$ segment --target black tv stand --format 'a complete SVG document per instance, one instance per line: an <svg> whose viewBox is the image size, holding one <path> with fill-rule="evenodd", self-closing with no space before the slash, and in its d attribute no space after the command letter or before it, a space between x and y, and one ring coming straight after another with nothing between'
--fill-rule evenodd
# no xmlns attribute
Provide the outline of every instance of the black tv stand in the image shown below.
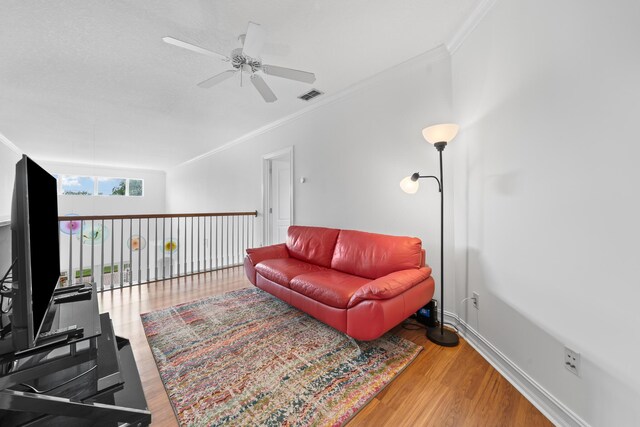
<svg viewBox="0 0 640 427"><path fill-rule="evenodd" d="M50 330L56 330L75 325L85 333L81 336L63 336L45 341L42 345L20 352L10 352L0 355L0 425L75 425L121 425L122 423L141 426L150 425L151 417L144 395L129 340L115 336L108 312L99 315L95 286L89 299L57 305L51 304L54 314L50 322ZM3 340L12 339L9 333Z"/></svg>

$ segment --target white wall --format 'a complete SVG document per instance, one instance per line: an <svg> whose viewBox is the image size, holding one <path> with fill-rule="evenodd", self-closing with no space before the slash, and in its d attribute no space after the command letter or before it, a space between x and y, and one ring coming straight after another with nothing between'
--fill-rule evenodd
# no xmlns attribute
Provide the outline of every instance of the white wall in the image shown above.
<svg viewBox="0 0 640 427"><path fill-rule="evenodd" d="M5 142L4 138L0 133L0 278L10 266L11 260L11 236L9 219L10 219L14 177L15 173L15 164L20 159L20 155L10 142Z"/></svg>
<svg viewBox="0 0 640 427"><path fill-rule="evenodd" d="M637 122L640 115L640 4L635 1L513 1L499 1L452 57L454 110L463 128L451 151L455 158L455 231L458 300L479 291L481 300L479 313L472 310L462 314L474 328L548 391L592 426L640 426L640 340L637 329L640 324L640 205L638 188L640 177ZM581 353L583 374L580 379L563 368L564 344Z"/></svg>
<svg viewBox="0 0 640 427"><path fill-rule="evenodd" d="M167 204L170 212L200 211L262 210L262 155L294 145L294 223L299 224L335 227L421 237L428 252L428 261L439 275L440 228L439 197L436 182L424 182L419 192L413 197L403 193L399 187L400 179L414 172L438 174L437 151L421 137L423 127L451 119L451 75L449 55L444 49L438 49L393 68L360 85L346 95L327 102L295 119L226 150L167 172ZM445 172L450 165L445 150ZM306 177L306 184L298 182L301 177ZM261 241L262 234L258 233L256 242Z"/></svg>
<svg viewBox="0 0 640 427"><path fill-rule="evenodd" d="M5 145L3 136L0 133L0 222L2 222L10 219L11 209L11 204L15 171L15 165L21 157L21 155L13 145Z"/></svg>

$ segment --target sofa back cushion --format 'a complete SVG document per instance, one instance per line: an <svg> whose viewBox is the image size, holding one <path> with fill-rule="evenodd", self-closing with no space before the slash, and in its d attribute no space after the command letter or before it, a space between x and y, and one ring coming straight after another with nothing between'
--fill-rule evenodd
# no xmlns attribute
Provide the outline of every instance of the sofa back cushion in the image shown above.
<svg viewBox="0 0 640 427"><path fill-rule="evenodd" d="M348 230L341 230L337 240L331 265L333 269L347 273L371 279L376 279L396 271L418 268L421 266L422 253L421 240L417 238L385 235Z"/></svg>
<svg viewBox="0 0 640 427"><path fill-rule="evenodd" d="M329 268L331 264L337 238L340 230L329 228L301 226L290 226L288 230L288 235L286 245L290 256L299 260Z"/></svg>

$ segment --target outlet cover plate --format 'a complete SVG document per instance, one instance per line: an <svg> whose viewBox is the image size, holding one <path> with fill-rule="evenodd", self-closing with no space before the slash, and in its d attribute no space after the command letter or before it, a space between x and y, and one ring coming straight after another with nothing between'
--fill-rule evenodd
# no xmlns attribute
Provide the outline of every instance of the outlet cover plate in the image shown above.
<svg viewBox="0 0 640 427"><path fill-rule="evenodd" d="M565 346L564 357L564 364L565 368L574 374L580 377L580 353L577 352Z"/></svg>
<svg viewBox="0 0 640 427"><path fill-rule="evenodd" d="M474 307L474 308L479 309L479 293L475 292L473 292L472 297L472 303Z"/></svg>

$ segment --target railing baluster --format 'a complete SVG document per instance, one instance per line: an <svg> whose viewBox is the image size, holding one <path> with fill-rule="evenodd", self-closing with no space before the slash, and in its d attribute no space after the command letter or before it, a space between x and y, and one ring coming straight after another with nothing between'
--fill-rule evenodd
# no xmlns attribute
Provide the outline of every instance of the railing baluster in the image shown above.
<svg viewBox="0 0 640 427"><path fill-rule="evenodd" d="M133 219L129 219L129 241L128 239L129 245L128 243L129 249L129 267L128 271L129 277L129 286L132 286L134 268L133 263L134 262L133 255L132 245L133 233Z"/></svg>
<svg viewBox="0 0 640 427"><path fill-rule="evenodd" d="M213 218L211 215L209 218L209 269L213 271L213 222Z"/></svg>
<svg viewBox="0 0 640 427"><path fill-rule="evenodd" d="M176 248L176 252L177 262L176 261L177 269L177 276L180 277L180 244L178 244ZM180 217L178 217L177 220L177 236L176 241L178 242L182 241L180 239ZM185 218L185 237L186 235L186 216ZM186 269L184 273L186 274Z"/></svg>
<svg viewBox="0 0 640 427"><path fill-rule="evenodd" d="M165 252L166 237L165 224L165 218L163 218L162 231L163 229L162 246L162 275L163 281L166 277L166 273L165 260L166 259Z"/></svg>
<svg viewBox="0 0 640 427"><path fill-rule="evenodd" d="M142 249L141 251L140 246L142 243L142 234L141 225L142 219L138 218L138 250L136 251L138 254L138 286L142 280Z"/></svg>
<svg viewBox="0 0 640 427"><path fill-rule="evenodd" d="M194 240L193 235L194 227L193 225L194 217L191 217L191 230L190 236L191 234L190 243L190 267L191 267L190 271L192 274L194 270L194 266L193 255L194 255L193 244Z"/></svg>
<svg viewBox="0 0 640 427"><path fill-rule="evenodd" d="M124 284L124 219L121 219L120 222L120 272L119 276L120 278L119 283L119 287L122 288Z"/></svg>
<svg viewBox="0 0 640 427"><path fill-rule="evenodd" d="M114 237L111 241L111 260L110 281L111 279L110 286L112 290L114 288L113 283L114 265L114 261L115 257L114 255L115 249L114 251L115 241L115 234L114 221L112 218L111 223L111 227L112 233Z"/></svg>
<svg viewBox="0 0 640 427"><path fill-rule="evenodd" d="M154 234L155 248L154 270L154 279L158 279L159 275L158 274L158 242L158 218L155 218L155 230Z"/></svg>
<svg viewBox="0 0 640 427"><path fill-rule="evenodd" d="M185 239L184 249L183 264L184 274L187 275L188 269L188 256L186 248L187 248L186 242L187 240L188 219L188 218L189 217L185 216L184 221L184 233Z"/></svg>
<svg viewBox="0 0 640 427"><path fill-rule="evenodd" d="M201 271L200 262L200 218L198 215L197 220L197 225L198 223L197 232L197 271L199 272Z"/></svg>
<svg viewBox="0 0 640 427"><path fill-rule="evenodd" d="M83 264L84 240L83 242L84 236L83 232L84 226L84 220L81 220L80 225L80 237L79 258L79 283L82 283L83 277Z"/></svg>
<svg viewBox="0 0 640 427"><path fill-rule="evenodd" d="M235 235L234 240L236 243L234 253L235 259L235 263L233 264L238 265L240 246L240 219L239 215L234 217L235 231Z"/></svg>
<svg viewBox="0 0 640 427"><path fill-rule="evenodd" d="M226 265L224 266L228 267L230 263L229 260L229 249L230 245L229 240L229 232L230 228L229 219L231 217L227 216L226 217L227 221L226 232Z"/></svg>
<svg viewBox="0 0 640 427"><path fill-rule="evenodd" d="M218 216L216 216L215 219L215 269L217 270L219 265L219 261L218 258L219 254L218 245Z"/></svg>
<svg viewBox="0 0 640 427"><path fill-rule="evenodd" d="M141 256L142 252L141 245L142 239L141 224L141 220L142 219L138 218L138 244L137 248L138 256L138 284L142 283L141 282L142 277L141 272L142 268L141 267Z"/></svg>
<svg viewBox="0 0 640 427"><path fill-rule="evenodd" d="M150 282L150 245L151 241L150 236L150 218L147 218L147 222L146 220L147 226L146 239L147 259L146 278L146 282Z"/></svg>
<svg viewBox="0 0 640 427"><path fill-rule="evenodd" d="M170 243L171 241L170 248L170 278L173 278L173 217L171 217L170 220Z"/></svg>
<svg viewBox="0 0 640 427"><path fill-rule="evenodd" d="M69 286L73 284L72 265L72 257L73 251L72 247L73 247L72 241L73 231L73 222L69 220L69 262L67 282Z"/></svg>
<svg viewBox="0 0 640 427"><path fill-rule="evenodd" d="M100 288L99 286L100 291L104 291L104 248L105 232L104 219L102 219L101 222L101 227L103 235L103 238L101 244L101 250L100 275Z"/></svg>
<svg viewBox="0 0 640 427"><path fill-rule="evenodd" d="M207 216L203 217L203 265L204 271L207 271L207 226L206 222Z"/></svg>
<svg viewBox="0 0 640 427"><path fill-rule="evenodd" d="M94 280L94 250L95 246L93 243L91 246L91 271L90 269L91 275L91 281L93 284ZM94 220L91 220L92 237L94 234ZM102 232L102 237L104 237L104 235ZM100 239L103 240L103 239L104 238ZM91 242L94 243L96 242Z"/></svg>

